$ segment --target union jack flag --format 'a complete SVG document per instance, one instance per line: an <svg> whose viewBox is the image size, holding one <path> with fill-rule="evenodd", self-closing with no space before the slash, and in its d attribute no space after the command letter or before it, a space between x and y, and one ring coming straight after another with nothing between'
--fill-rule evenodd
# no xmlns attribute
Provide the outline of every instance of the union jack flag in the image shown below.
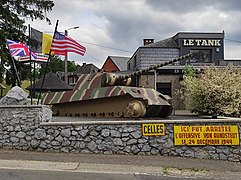
<svg viewBox="0 0 241 180"><path fill-rule="evenodd" d="M11 40L7 39L7 43L11 56L21 56L19 57L26 56L30 56L30 51L29 46L28 46L25 44L21 42ZM31 59L37 59L37 57L36 53L32 52L31 53Z"/></svg>

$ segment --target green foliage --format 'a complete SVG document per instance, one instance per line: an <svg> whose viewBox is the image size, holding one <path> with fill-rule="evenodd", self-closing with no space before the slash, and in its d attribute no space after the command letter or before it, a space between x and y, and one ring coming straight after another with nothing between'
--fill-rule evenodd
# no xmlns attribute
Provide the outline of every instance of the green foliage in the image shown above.
<svg viewBox="0 0 241 180"><path fill-rule="evenodd" d="M184 76L190 77L191 75L191 77L195 76L195 71L192 66L188 65L187 64L184 68Z"/></svg>
<svg viewBox="0 0 241 180"><path fill-rule="evenodd" d="M63 73L64 69L64 61L62 60L57 56L51 56L51 59L49 65L48 63L47 73L51 72L53 73L57 73L55 72L62 71ZM75 61L68 61L67 68L68 68L68 72L73 72L77 69L77 65L73 62ZM43 65L42 63L40 69L38 69L39 75L38 79L39 78L40 78L44 75L45 71L45 70L47 63L43 63Z"/></svg>
<svg viewBox="0 0 241 180"><path fill-rule="evenodd" d="M0 71L0 77L7 73L11 77L11 81L7 83L12 84L16 82L15 77L11 75L11 73L16 73L12 71L12 67L8 73L8 69L3 68L7 66L7 67L11 66L10 63L10 56L7 49L6 50L5 38L11 39L14 40L18 40L26 43L27 38L24 33L25 33L27 27L24 25L25 19L25 18L29 18L33 20L36 19L45 19L49 22L51 21L45 16L46 12L50 12L52 9L54 5L53 1L49 0L14 0L0 0L0 56L1 60Z"/></svg>
<svg viewBox="0 0 241 180"><path fill-rule="evenodd" d="M29 91L24 88L28 87L30 84L30 82L26 80L25 80L21 82L21 88L26 92L29 94ZM11 90L12 86L11 86L7 84L6 85L6 81L3 81L2 83L6 88L7 89L3 89L3 96L4 96L9 92L7 91Z"/></svg>
<svg viewBox="0 0 241 180"><path fill-rule="evenodd" d="M188 109L199 114L209 114L211 115L215 113L220 115L233 116L240 117L241 111L241 70L237 69L232 66L228 66L224 69L218 69L213 67L209 67L205 69L203 73L199 77L189 76L185 77L181 84L182 86L181 93L182 91L182 96Z"/></svg>
<svg viewBox="0 0 241 180"><path fill-rule="evenodd" d="M30 81L24 80L23 82L22 80L21 87L22 89L29 94L30 94L28 90L25 89L29 86L30 86Z"/></svg>
<svg viewBox="0 0 241 180"><path fill-rule="evenodd" d="M68 72L73 72L77 70L77 66L74 61L68 61L67 68L68 68Z"/></svg>
<svg viewBox="0 0 241 180"><path fill-rule="evenodd" d="M5 81L2 81L4 82L0 82L7 88L5 89L3 89L3 94L2 94L4 97L11 88L11 86L7 85Z"/></svg>
<svg viewBox="0 0 241 180"><path fill-rule="evenodd" d="M62 61L59 57L55 56L51 56L51 60L49 64L48 63L48 67L47 73L50 72L56 73L58 71L64 71L64 61ZM46 62L44 65L43 63L44 68L42 69L43 73L45 71L45 66L47 65ZM41 74L43 74L42 72Z"/></svg>

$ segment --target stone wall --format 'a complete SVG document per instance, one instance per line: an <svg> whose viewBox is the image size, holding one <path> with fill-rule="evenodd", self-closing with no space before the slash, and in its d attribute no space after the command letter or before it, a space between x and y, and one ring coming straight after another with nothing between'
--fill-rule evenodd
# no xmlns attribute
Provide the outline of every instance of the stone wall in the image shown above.
<svg viewBox="0 0 241 180"><path fill-rule="evenodd" d="M25 105L10 105L6 106L0 106L0 147L5 148L28 149L31 147L31 140L39 126L41 122L47 122L51 120L52 118L52 113L50 109L44 106L36 105L37 106L31 105L33 106Z"/></svg>
<svg viewBox="0 0 241 180"><path fill-rule="evenodd" d="M241 161L241 150L240 146L174 146L173 139L173 125L238 125L240 133L240 120L228 120L224 119L220 120L193 120L187 121L181 120L177 121L171 120L155 120L149 121L145 120L131 121L90 121L68 122L47 122L50 120L42 115L44 107L22 108L23 107L0 108L0 147L5 148L27 150L32 150L48 152L84 153L122 154L156 155L179 156L206 159L218 159L230 161ZM141 127L142 123L165 123L165 136L142 136L142 132Z"/></svg>

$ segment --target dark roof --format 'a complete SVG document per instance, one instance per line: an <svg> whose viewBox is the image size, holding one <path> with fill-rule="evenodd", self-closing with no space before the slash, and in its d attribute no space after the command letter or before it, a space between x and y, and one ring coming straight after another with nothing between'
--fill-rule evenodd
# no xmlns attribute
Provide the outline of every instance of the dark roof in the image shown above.
<svg viewBox="0 0 241 180"><path fill-rule="evenodd" d="M84 63L83 65L78 67L76 71L73 72L73 74L88 74L94 71L98 71L98 69L95 65L91 64L86 64Z"/></svg>
<svg viewBox="0 0 241 180"><path fill-rule="evenodd" d="M118 68L120 71L124 71L127 70L127 63L130 58L128 57L113 56L109 56L109 57Z"/></svg>
<svg viewBox="0 0 241 180"><path fill-rule="evenodd" d="M175 35L174 36L173 38L176 40L176 39L185 38L192 38L190 39L194 38L196 39L199 38L206 38L204 39L214 38L223 39L224 37L224 31L220 33L214 32L179 32Z"/></svg>
<svg viewBox="0 0 241 180"><path fill-rule="evenodd" d="M46 75L43 87L43 89L41 90L46 91L57 91L72 90L73 88L67 84L54 74L53 73L50 73L46 74ZM40 80L35 83L36 84L35 86L35 90L37 91L41 89L43 78L40 79ZM25 89L30 90L31 88L31 86L29 86Z"/></svg>
<svg viewBox="0 0 241 180"><path fill-rule="evenodd" d="M65 74L66 73L62 71L58 71L54 74L61 79L63 79ZM68 73L69 75L69 72Z"/></svg>
<svg viewBox="0 0 241 180"><path fill-rule="evenodd" d="M174 48L178 48L178 47L174 39L172 38L174 37L171 37L166 39L153 43L149 44L145 46L141 46L144 47L161 47Z"/></svg>

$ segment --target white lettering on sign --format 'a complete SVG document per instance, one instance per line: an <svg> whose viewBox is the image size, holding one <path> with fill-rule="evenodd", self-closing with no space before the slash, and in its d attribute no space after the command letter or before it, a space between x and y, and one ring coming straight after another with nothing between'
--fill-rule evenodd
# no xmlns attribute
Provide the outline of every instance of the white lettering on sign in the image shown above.
<svg viewBox="0 0 241 180"><path fill-rule="evenodd" d="M208 39L183 39L183 45L186 46L221 46L221 42L220 41L222 40Z"/></svg>

